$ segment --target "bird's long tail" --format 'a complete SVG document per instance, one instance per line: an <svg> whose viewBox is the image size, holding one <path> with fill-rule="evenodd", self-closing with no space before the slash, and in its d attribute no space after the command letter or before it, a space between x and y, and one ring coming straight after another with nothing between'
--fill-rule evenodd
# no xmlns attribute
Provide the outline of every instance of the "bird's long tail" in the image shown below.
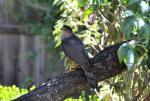
<svg viewBox="0 0 150 101"><path fill-rule="evenodd" d="M83 69L86 77L89 85L92 89L93 91L94 89L94 91L99 98L100 100L101 98L98 92L97 88L98 84L95 78L94 77L92 69L92 64L90 62L86 64L85 63ZM90 63L90 64L89 65L89 63Z"/></svg>
<svg viewBox="0 0 150 101"><path fill-rule="evenodd" d="M97 89L97 82L95 78L94 77L92 69L92 65L89 63L91 62L87 63L86 63L82 65L84 67L82 67L84 71L85 75L89 85L92 89Z"/></svg>

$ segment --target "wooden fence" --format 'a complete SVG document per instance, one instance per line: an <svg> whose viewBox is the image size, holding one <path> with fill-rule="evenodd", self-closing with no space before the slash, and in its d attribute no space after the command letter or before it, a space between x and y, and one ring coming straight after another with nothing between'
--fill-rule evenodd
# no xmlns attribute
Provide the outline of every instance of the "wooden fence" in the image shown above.
<svg viewBox="0 0 150 101"><path fill-rule="evenodd" d="M0 34L0 73L0 82L3 84L15 84L18 82L22 82L23 79L24 81L27 77L31 77L35 80L36 84L38 84L42 82L44 78L44 73L46 66L46 56L47 56L45 51L44 44L42 44L42 43L39 36L28 35L24 35L6 34Z"/></svg>
<svg viewBox="0 0 150 101"><path fill-rule="evenodd" d="M58 73L61 73L64 68L56 68L59 67L63 67L61 62L55 60L58 53L49 51L45 48L45 44L40 40L40 36L33 34L23 33L20 31L21 27L21 25L16 24L15 20L13 18L12 14L15 15L15 13L12 13L15 8L18 9L17 7L18 3L11 3L10 0L0 0L0 84L9 85L16 84L21 85L21 83L30 77L33 79L35 84L37 85L41 84L41 82L46 80L47 78L58 75Z"/></svg>

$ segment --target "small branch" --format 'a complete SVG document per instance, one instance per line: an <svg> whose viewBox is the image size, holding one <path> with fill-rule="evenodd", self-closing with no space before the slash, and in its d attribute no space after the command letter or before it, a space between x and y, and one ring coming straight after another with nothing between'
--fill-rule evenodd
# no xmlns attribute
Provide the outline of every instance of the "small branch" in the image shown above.
<svg viewBox="0 0 150 101"><path fill-rule="evenodd" d="M78 94L83 90L87 89L88 88L87 81L82 70L80 69L79 69L75 71L71 71L67 73L65 73L51 80L50 80L43 85L39 87L33 91L13 101L62 101L66 98L70 97L73 95ZM126 70L126 66L124 64L120 64L118 59L117 52L117 51L119 47L123 42L122 42L106 48L102 51L96 56L91 60L93 64L94 67L92 68L95 75L94 75L97 81L101 81L108 78L112 77L118 74L119 74L125 70Z"/></svg>
<svg viewBox="0 0 150 101"><path fill-rule="evenodd" d="M99 10L98 14L99 12L99 16L102 20L107 26L111 24L110 23L109 20L105 19L107 18L105 17L104 16Z"/></svg>

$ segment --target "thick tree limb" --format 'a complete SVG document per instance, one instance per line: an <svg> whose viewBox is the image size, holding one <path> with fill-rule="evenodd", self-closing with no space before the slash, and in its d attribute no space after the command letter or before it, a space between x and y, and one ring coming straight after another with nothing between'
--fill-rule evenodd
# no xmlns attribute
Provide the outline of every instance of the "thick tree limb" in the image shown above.
<svg viewBox="0 0 150 101"><path fill-rule="evenodd" d="M88 87L87 82L87 81L82 70L80 68L79 70L73 71L71 71L67 73L65 73L51 80L50 80L46 83L28 94L25 95L15 100L16 101L62 101L66 98L78 93L79 93L83 90L84 90ZM122 43L118 43L105 49L92 59L92 62L94 66L93 70L97 81L101 81L108 78L112 77L122 72L126 69L126 66L124 64L120 64L118 59L117 52L117 51L119 47Z"/></svg>

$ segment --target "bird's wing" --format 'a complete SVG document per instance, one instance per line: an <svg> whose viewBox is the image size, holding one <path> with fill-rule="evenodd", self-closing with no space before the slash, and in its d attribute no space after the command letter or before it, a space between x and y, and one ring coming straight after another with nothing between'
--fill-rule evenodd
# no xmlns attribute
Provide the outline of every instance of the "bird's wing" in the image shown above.
<svg viewBox="0 0 150 101"><path fill-rule="evenodd" d="M82 40L81 42L78 38L75 37L71 39L70 37L70 39L66 39L62 41L62 48L66 56L67 56L77 63L77 64L81 64L82 65L84 63L89 61L88 57L85 52L84 46L82 42Z"/></svg>

